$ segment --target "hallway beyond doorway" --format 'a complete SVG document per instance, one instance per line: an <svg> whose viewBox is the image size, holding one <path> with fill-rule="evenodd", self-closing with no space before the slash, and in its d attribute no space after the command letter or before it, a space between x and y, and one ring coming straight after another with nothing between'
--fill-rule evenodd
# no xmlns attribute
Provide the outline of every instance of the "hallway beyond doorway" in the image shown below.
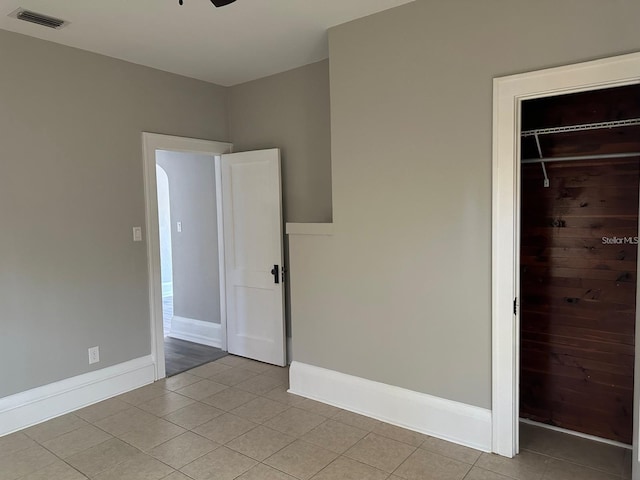
<svg viewBox="0 0 640 480"><path fill-rule="evenodd" d="M173 296L167 296L163 298L163 321L166 375L169 377L212 361L216 360L225 356L226 352L218 348L208 346L168 337L171 330L171 320L173 316Z"/></svg>

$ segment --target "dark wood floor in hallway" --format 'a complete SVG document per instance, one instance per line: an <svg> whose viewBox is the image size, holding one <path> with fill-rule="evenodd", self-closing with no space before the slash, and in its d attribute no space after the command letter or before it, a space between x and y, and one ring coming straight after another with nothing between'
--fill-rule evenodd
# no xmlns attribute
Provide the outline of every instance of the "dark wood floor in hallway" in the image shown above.
<svg viewBox="0 0 640 480"><path fill-rule="evenodd" d="M165 364L167 376L172 376L201 365L218 359L224 357L227 353L218 348L198 344L168 337L165 337Z"/></svg>
<svg viewBox="0 0 640 480"><path fill-rule="evenodd" d="M165 366L167 376L172 376L185 371L209 362L214 361L226 355L221 349L168 337L171 329L171 320L173 316L173 296L165 296L163 299L163 318L165 357Z"/></svg>

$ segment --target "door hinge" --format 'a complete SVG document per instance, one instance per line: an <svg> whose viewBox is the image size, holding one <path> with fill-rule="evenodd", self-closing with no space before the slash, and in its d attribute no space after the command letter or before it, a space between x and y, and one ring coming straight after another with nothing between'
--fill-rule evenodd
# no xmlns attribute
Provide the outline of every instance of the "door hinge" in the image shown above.
<svg viewBox="0 0 640 480"><path fill-rule="evenodd" d="M513 314L516 315L517 313L517 297L516 297L513 302Z"/></svg>

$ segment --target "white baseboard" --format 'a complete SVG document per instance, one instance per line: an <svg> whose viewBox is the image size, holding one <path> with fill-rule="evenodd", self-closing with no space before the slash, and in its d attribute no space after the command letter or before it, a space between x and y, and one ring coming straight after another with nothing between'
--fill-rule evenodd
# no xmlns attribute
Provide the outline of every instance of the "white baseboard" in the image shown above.
<svg viewBox="0 0 640 480"><path fill-rule="evenodd" d="M459 444L487 452L491 452L491 410L457 402L321 368L293 361L290 370L290 393L309 398L402 427Z"/></svg>
<svg viewBox="0 0 640 480"><path fill-rule="evenodd" d="M173 316L171 323L171 329L168 335L169 337L209 346L221 348L221 325L215 323L207 322L200 320L177 316Z"/></svg>
<svg viewBox="0 0 640 480"><path fill-rule="evenodd" d="M70 378L6 397L0 399L0 436L8 434L98 402L153 382L155 378L155 370L153 361L151 356L146 356L137 359Z"/></svg>

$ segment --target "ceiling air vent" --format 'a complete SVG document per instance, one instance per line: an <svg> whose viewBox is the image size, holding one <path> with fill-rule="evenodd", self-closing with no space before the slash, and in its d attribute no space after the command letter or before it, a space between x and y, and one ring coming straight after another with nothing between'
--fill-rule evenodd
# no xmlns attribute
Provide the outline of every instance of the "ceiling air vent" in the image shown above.
<svg viewBox="0 0 640 480"><path fill-rule="evenodd" d="M37 24L43 26L54 29L60 29L69 23L63 20L20 8L8 15L11 17L24 21Z"/></svg>

